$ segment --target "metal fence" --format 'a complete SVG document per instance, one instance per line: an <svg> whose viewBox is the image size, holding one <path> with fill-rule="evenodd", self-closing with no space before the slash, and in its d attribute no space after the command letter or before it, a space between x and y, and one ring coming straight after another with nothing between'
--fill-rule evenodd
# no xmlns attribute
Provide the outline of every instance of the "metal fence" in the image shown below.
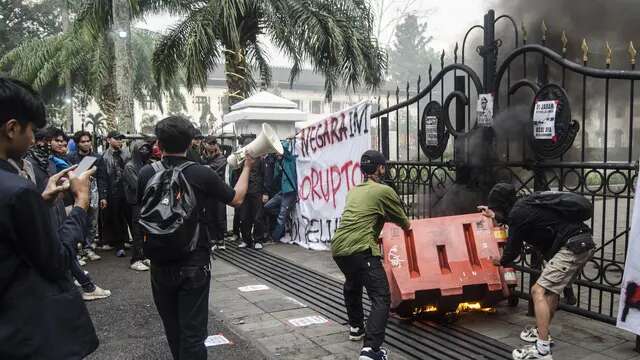
<svg viewBox="0 0 640 360"><path fill-rule="evenodd" d="M633 44L629 45L629 70L611 70L611 50L606 48L603 68L590 65L591 53L585 40L580 44L581 62L567 59L568 40L565 33L557 34L562 48L556 51L546 45L551 36L543 23L540 44L528 44L525 27L518 29L515 20L505 15L496 18L492 10L484 16L484 24L469 28L460 48L456 45L451 64L445 65L445 52L436 68L430 67L426 76L378 99L378 111L372 114L374 144L390 159L388 177L404 200L410 217L420 218L474 211L475 205L484 202L490 186L500 181L512 182L524 194L539 190L552 189L576 192L588 197L594 204L594 216L590 221L598 247L596 253L583 270L573 288L578 301L576 306L561 305L564 309L611 323L615 322L629 235L632 201L638 173L640 122L634 120L640 108L636 108L635 89L640 72L635 69L636 54ZM533 105L538 100L555 100L558 107L555 123L556 135L551 139L534 139L532 118ZM527 251L519 258L518 269L521 273L519 291L526 298L540 268L539 257ZM478 126L476 119L479 94L493 94L493 127ZM484 36L472 58L464 52L473 31ZM510 29L504 39L496 39L495 25L504 21Z"/></svg>

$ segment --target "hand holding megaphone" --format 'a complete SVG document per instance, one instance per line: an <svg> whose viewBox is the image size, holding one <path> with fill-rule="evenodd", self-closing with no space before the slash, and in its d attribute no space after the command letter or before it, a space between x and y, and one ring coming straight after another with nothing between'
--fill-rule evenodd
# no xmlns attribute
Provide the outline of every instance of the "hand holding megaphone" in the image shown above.
<svg viewBox="0 0 640 360"><path fill-rule="evenodd" d="M275 153L282 155L284 152L281 142L274 130L268 124L264 123L262 125L262 131L255 140L230 155L227 159L229 166L233 169L238 169L245 160L248 154L253 158L257 158L263 155L271 153Z"/></svg>

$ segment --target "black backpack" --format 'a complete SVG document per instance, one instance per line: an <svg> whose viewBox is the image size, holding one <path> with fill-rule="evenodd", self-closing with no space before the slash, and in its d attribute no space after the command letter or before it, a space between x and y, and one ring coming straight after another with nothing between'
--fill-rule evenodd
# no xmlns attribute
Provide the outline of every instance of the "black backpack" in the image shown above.
<svg viewBox="0 0 640 360"><path fill-rule="evenodd" d="M151 164L156 173L148 182L143 195L140 210L139 222L146 231L143 248L145 255L154 262L161 263L168 263L185 259L196 248L199 235L199 219L196 209L197 204L195 194L190 185L184 177L183 170L196 163L188 161L175 167L165 168L161 161Z"/></svg>
<svg viewBox="0 0 640 360"><path fill-rule="evenodd" d="M566 219L570 221L583 222L590 219L593 215L593 207L591 202L582 195L570 192L554 191L543 191L534 193L524 199L525 204L538 207L553 209Z"/></svg>

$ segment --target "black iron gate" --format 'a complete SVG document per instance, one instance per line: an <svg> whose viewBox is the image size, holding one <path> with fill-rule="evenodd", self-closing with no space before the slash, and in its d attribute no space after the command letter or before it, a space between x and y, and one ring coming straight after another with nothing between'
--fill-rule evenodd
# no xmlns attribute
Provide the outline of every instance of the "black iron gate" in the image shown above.
<svg viewBox="0 0 640 360"><path fill-rule="evenodd" d="M561 305L564 309L611 323L615 322L629 233L632 200L637 179L640 143L633 145L640 137L640 122L634 120L636 112L635 88L640 72L635 70L636 51L629 43L629 70L611 70L611 51L607 44L604 69L592 67L589 63L591 53L585 40L581 44L581 64L567 59L568 40L564 31L560 39L563 48L558 52L547 47L547 28L543 22L540 44L528 44L524 26L519 30L513 18L505 15L496 18L492 10L484 16L484 25L473 26L464 37L461 50L456 44L451 65L445 65L445 52L441 57L438 72L429 67L428 82L419 77L414 87L408 82L405 87L378 99L378 111L372 114L373 142L389 157L389 178L405 202L411 217L418 218L474 211L475 206L484 202L490 186L499 181L512 182L522 194L547 188L581 193L594 203L595 211L591 224L598 247L595 256L586 266L573 288L578 301L575 306ZM532 117L534 102L548 100L556 103L555 134L550 138L535 137ZM539 272L538 255L525 251L517 265L521 273L519 290L522 297L528 298L530 286ZM476 67L482 66L481 77L470 65L465 53L468 37L474 31L483 31L483 44L476 48ZM477 120L478 106L489 105L493 98L493 124L481 127ZM513 26L513 40L496 39L495 25L503 21ZM481 93L486 100L478 104Z"/></svg>

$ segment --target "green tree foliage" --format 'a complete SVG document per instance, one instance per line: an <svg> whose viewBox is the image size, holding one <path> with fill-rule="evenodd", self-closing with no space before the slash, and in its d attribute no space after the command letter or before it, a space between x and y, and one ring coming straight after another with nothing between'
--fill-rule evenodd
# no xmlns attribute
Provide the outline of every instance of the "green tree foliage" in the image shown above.
<svg viewBox="0 0 640 360"><path fill-rule="evenodd" d="M394 43L390 53L390 59L389 70L392 80L396 81L402 84L408 81L415 82L419 75L426 76L430 63L435 65L439 63L438 57L436 53L429 45L433 38L425 35L427 31L427 22L420 23L418 17L412 14L408 14L401 23L396 26Z"/></svg>
<svg viewBox="0 0 640 360"><path fill-rule="evenodd" d="M64 87L64 76L67 72L71 73L75 92L86 98L95 100L107 118L108 127L113 129L117 126L114 121L117 98L114 81L114 52L113 43L108 32L96 34L86 28L76 24L71 31L50 36L26 41L0 59L0 69L7 71L9 75L31 83L37 90L45 90L51 87ZM165 88L159 88L154 80L151 63L151 59L158 36L154 33L135 28L132 33L133 65L133 97L140 102L148 98L153 99L162 110L162 96L167 94L174 98L182 98L179 88L180 76L174 77L173 82L167 83Z"/></svg>
<svg viewBox="0 0 640 360"><path fill-rule="evenodd" d="M26 40L53 35L62 31L62 27L60 10L61 0L48 0L36 1L14 0L0 0L0 57Z"/></svg>
<svg viewBox="0 0 640 360"><path fill-rule="evenodd" d="M367 0L325 0L303 1L281 0L197 0L193 1L175 0L149 1L185 16L183 21L174 27L160 42L154 55L154 63L157 81L162 85L172 80L177 69L184 69L186 86L191 90L196 86L205 88L208 75L218 64L224 64L229 97L231 105L246 97L256 86L253 69L267 86L271 81L271 71L267 54L260 39L266 37L293 62L290 78L290 83L295 80L304 64L310 64L315 71L324 75L326 96L329 101L337 86L375 88L382 82L386 64L386 56L374 35L373 17Z"/></svg>

